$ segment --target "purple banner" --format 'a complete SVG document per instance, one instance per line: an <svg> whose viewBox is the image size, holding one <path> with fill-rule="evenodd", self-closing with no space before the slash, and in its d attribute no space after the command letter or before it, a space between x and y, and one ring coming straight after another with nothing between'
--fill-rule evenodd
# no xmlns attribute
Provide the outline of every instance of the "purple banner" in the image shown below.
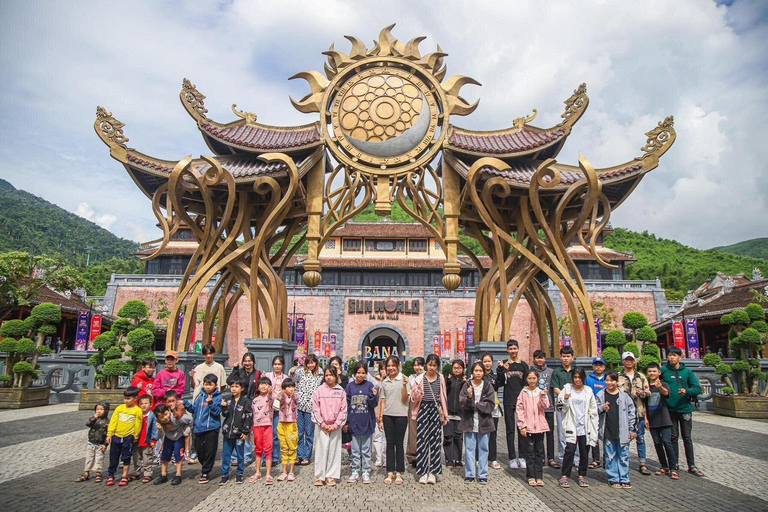
<svg viewBox="0 0 768 512"><path fill-rule="evenodd" d="M597 344L597 356L600 357L602 352L601 329L601 321L598 317L598 319L595 319L596 338Z"/></svg>
<svg viewBox="0 0 768 512"><path fill-rule="evenodd" d="M330 334L330 348L332 357L336 356L337 344L337 335L335 334Z"/></svg>
<svg viewBox="0 0 768 512"><path fill-rule="evenodd" d="M467 346L473 345L474 341L474 335L475 323L474 319L468 319L466 324L465 335L465 342Z"/></svg>
<svg viewBox="0 0 768 512"><path fill-rule="evenodd" d="M305 344L305 336L306 322L305 317L301 316L295 319L295 331L294 335L295 337L294 341L299 344Z"/></svg>
<svg viewBox="0 0 768 512"><path fill-rule="evenodd" d="M90 323L89 312L85 311L80 311L78 317L75 344L75 350L85 351L86 349L89 337L90 327Z"/></svg>
<svg viewBox="0 0 768 512"><path fill-rule="evenodd" d="M565 337L561 337L561 348L564 347L571 347L572 345L572 341L570 336L563 336Z"/></svg>
<svg viewBox="0 0 768 512"><path fill-rule="evenodd" d="M697 319L687 319L685 323L687 345L688 347L688 357L692 359L699 359L700 357L699 336L698 338Z"/></svg>
<svg viewBox="0 0 768 512"><path fill-rule="evenodd" d="M179 345L180 336L182 329L183 324L185 315L185 311L181 311L179 315L177 326L176 340L175 347L173 348L177 349Z"/></svg>

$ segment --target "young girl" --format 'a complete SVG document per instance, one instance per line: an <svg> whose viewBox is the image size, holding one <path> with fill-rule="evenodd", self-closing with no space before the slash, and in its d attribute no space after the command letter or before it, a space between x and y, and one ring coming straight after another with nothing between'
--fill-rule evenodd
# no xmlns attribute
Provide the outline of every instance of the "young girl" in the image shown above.
<svg viewBox="0 0 768 512"><path fill-rule="evenodd" d="M270 380L272 389L272 401L279 400L279 396L282 390L282 382L287 377L283 372L285 365L283 357L278 355L273 358L272 362L273 372L267 372L264 376ZM274 415L273 420L273 463L277 465L281 463L281 454L280 445L278 437L278 433L279 415Z"/></svg>
<svg viewBox="0 0 768 512"><path fill-rule="evenodd" d="M526 379L527 386L519 394L516 405L517 426L526 441L526 470L529 486L544 487L543 476L544 442L544 437L549 430L549 426L544 412L550 405L548 390L539 388L539 373L534 370L529 370Z"/></svg>
<svg viewBox="0 0 768 512"><path fill-rule="evenodd" d="M444 438L443 443L445 454L446 466L455 468L461 467L462 449L462 433L459 428L461 409L459 400L459 396L462 388L467 379L464 373L465 369L465 365L463 359L457 359L452 362L452 375L446 380L448 411L449 422L445 427L443 431Z"/></svg>
<svg viewBox="0 0 768 512"><path fill-rule="evenodd" d="M347 403L345 391L341 387L339 374L335 367L329 365L324 372L324 383L315 392L313 398L313 421L317 426L316 437L315 470L315 486L322 486L324 482L329 486L336 486L336 480L340 479L341 465L341 428L345 423L347 415Z"/></svg>
<svg viewBox="0 0 768 512"><path fill-rule="evenodd" d="M417 423L413 415L413 409L414 405L411 399L408 409L408 427L406 451L406 458L411 465L415 466L417 450ZM424 358L420 357L416 357L413 361L413 368L414 372L408 379L408 393L411 394L415 381L419 376L423 374L425 362Z"/></svg>
<svg viewBox="0 0 768 512"><path fill-rule="evenodd" d="M408 381L400 371L400 362L396 356L390 356L385 363L387 377L381 382L381 406L378 418L379 428L385 432L387 453L386 457L387 475L383 483L401 485L403 481L402 474L404 470L404 455L403 442L408 422Z"/></svg>
<svg viewBox="0 0 768 512"><path fill-rule="evenodd" d="M380 400L375 410L375 418L377 418L373 437L373 447L376 458L375 467L383 467L386 463L386 438L383 429L379 426L378 419L382 413L382 402ZM381 384L386 377L386 369L384 360L377 363L377 373L375 377L375 386L380 392L381 388Z"/></svg>
<svg viewBox="0 0 768 512"><path fill-rule="evenodd" d="M578 482L579 487L588 487L586 476L588 465L588 446L594 446L598 440L598 418L597 403L591 387L585 386L586 374L584 369L573 369L572 384L566 384L557 399L557 408L562 412L562 423L566 444L561 475L559 481L560 487L568 488L576 450L578 445L580 459L578 470L579 475Z"/></svg>
<svg viewBox="0 0 768 512"><path fill-rule="evenodd" d="M266 472L265 485L272 485L274 482L271 473L273 454L273 421L274 411L273 406L271 381L266 377L262 377L259 381L258 394L252 402L254 449L256 461L254 465L256 469L255 475L250 478L250 482L254 483L258 481L261 477L260 463L258 462L263 456L266 462Z"/></svg>
<svg viewBox="0 0 768 512"><path fill-rule="evenodd" d="M489 443L489 450L490 466L494 469L501 469L501 465L497 462L497 434L499 419L501 416L500 408L495 408L498 403L498 396L494 394L494 411L493 416L494 430L490 432ZM492 384L495 392L498 390L496 377L493 373L493 366L494 360L491 354L487 352L483 354L481 359L485 374L483 379ZM499 411L497 415L495 411Z"/></svg>
<svg viewBox="0 0 768 512"><path fill-rule="evenodd" d="M297 465L309 465L312 454L315 427L312 421L312 398L316 389L323 383L323 376L319 370L319 363L317 357L313 354L305 356L303 368L295 367L289 371L296 383L296 392L298 399L298 427L299 441Z"/></svg>
<svg viewBox="0 0 768 512"><path fill-rule="evenodd" d="M459 429L464 434L465 450L465 482L472 483L477 475L478 481L482 484L486 484L488 479L489 438L491 433L495 428L492 416L492 412L495 406L495 392L492 385L485 377L485 368L481 362L475 361L471 368L472 379L463 383L459 398L461 417ZM476 451L478 456L476 461Z"/></svg>
<svg viewBox="0 0 768 512"><path fill-rule="evenodd" d="M417 419L417 453L416 458L417 474L422 475L418 483L425 484L436 484L436 477L442 473L441 457L442 427L448 423L448 412L445 380L442 374L438 373L440 366L440 359L434 354L430 354L426 360L426 372L418 377L415 382L411 394L413 405L412 418Z"/></svg>
<svg viewBox="0 0 768 512"><path fill-rule="evenodd" d="M294 468L297 456L298 438L297 419L298 415L297 400L295 395L296 389L296 385L292 378L285 378L282 384L282 391L279 396L280 398L280 406L278 430L278 435L281 446L283 469L282 474L278 477L278 481L295 481Z"/></svg>
<svg viewBox="0 0 768 512"><path fill-rule="evenodd" d="M354 376L355 380L347 385L346 391L348 407L347 425L344 427L352 437L352 448L350 462L352 473L347 482L356 484L362 471L362 483L370 484L371 449L372 437L375 427L375 409L378 404L378 391L372 382L367 380L367 365L363 362L358 362L354 368Z"/></svg>
<svg viewBox="0 0 768 512"><path fill-rule="evenodd" d="M89 426L84 473L76 479L76 482L83 482L89 480L91 471L95 471L96 475L95 482L102 482L101 474L103 463L104 454L107 448L107 432L109 424L108 414L110 405L107 401L101 401L94 408L94 414L86 423L87 428Z"/></svg>

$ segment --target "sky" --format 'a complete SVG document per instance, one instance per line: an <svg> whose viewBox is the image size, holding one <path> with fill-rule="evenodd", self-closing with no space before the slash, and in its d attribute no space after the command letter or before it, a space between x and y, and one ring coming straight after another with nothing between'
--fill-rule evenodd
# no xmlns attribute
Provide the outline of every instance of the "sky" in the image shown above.
<svg viewBox="0 0 768 512"><path fill-rule="evenodd" d="M557 159L573 165L581 153L597 167L612 166L639 156L648 131L668 115L675 115L676 144L611 217L614 226L652 233L703 249L768 235L768 2L757 0L711 2L703 0L589 1L388 1L201 1L111 1L1 1L0 5L0 178L130 239L143 242L159 237L149 199L142 194L92 129L97 104L104 107L123 123L129 146L152 156L172 160L209 153L195 124L178 101L182 78L189 78L207 98L208 117L224 123L234 120L230 104L257 113L260 123L292 126L316 121L317 114L301 114L290 105L289 96L299 99L309 91L304 80L286 80L300 70L321 70L330 44L347 51L349 44L342 35L356 35L370 46L384 26L397 22L393 34L403 42L423 34L422 52L432 51L438 43L447 54L448 75L469 75L484 85L463 88L462 95L481 104L471 117L452 117L453 124L478 130L510 127L514 118L539 110L533 125L547 127L559 123L564 101L582 81L587 83L590 104Z"/></svg>

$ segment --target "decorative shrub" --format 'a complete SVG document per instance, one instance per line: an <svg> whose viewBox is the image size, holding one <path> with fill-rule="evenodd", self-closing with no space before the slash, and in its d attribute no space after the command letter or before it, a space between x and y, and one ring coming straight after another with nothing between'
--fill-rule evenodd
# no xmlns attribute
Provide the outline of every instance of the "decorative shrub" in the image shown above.
<svg viewBox="0 0 768 512"><path fill-rule="evenodd" d="M632 342L627 342L624 346L622 350L624 352L631 352L637 359L640 355L640 349L636 343Z"/></svg>
<svg viewBox="0 0 768 512"><path fill-rule="evenodd" d="M612 330L607 333L605 340L605 344L609 347L620 347L624 345L627 341L626 337L623 331L619 330Z"/></svg>
<svg viewBox="0 0 768 512"><path fill-rule="evenodd" d="M758 359L762 348L768 341L768 325L765 321L766 315L762 305L753 303L748 305L742 310L737 310L722 316L720 320L721 324L729 326L729 353L738 359L732 366L738 385L738 392L754 395L758 394L761 382L766 379L766 375L761 372ZM763 396L768 396L768 386L764 387Z"/></svg>
<svg viewBox="0 0 768 512"><path fill-rule="evenodd" d="M621 362L621 356L617 348L613 347L607 347L602 352L602 356L605 361L608 368L615 371L617 367Z"/></svg>

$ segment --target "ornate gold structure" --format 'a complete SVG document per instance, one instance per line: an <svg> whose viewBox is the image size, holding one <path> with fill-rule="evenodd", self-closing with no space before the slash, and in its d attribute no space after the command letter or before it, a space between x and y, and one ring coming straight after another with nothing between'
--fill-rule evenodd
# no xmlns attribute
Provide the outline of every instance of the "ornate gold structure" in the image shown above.
<svg viewBox="0 0 768 512"><path fill-rule="evenodd" d="M547 129L529 125L539 112L515 119L511 128L488 131L470 131L451 125L451 116L469 115L477 108L458 95L463 85L479 83L465 76L447 77L442 48L422 56L419 46L424 36L402 44L390 33L394 25L384 28L371 50L358 38L347 36L352 45L348 54L330 47L323 73L308 70L291 77L306 79L311 92L292 104L301 112L319 114L319 121L305 126L279 127L257 123L257 115L231 107L238 120L224 124L207 119L204 97L188 79L183 81L180 99L216 156L174 162L155 159L127 147L122 124L99 106L95 130L151 200L163 231L158 252L182 221L190 225L200 245L184 275L169 323L173 327L185 311L180 334L169 328L167 346L184 348L201 299L213 277L216 283L205 300L205 337L209 337L218 319L217 344L221 345L234 304L243 296L250 302L254 337L286 337L286 291L281 276L286 261L306 239L309 247L302 280L309 287L322 284L319 250L334 231L374 201L377 214L388 215L394 200L433 234L446 254L443 283L450 291L460 286L459 250L472 257L483 277L477 293L475 339L493 341L507 338L516 307L524 297L534 313L543 349L551 354L557 346L557 310L541 282L548 278L560 289L565 313L575 325L581 321L581 308L588 332L573 329L574 347L578 355L592 355L596 350L592 314L584 281L564 248L575 241L587 248L603 265L594 246L613 209L620 204L674 142L675 134L671 116L648 133L642 156L619 166L596 169L582 156L576 166L560 165L554 159L589 103L583 83L566 102L561 123ZM478 240L493 262L487 273L459 238L460 230Z"/></svg>

